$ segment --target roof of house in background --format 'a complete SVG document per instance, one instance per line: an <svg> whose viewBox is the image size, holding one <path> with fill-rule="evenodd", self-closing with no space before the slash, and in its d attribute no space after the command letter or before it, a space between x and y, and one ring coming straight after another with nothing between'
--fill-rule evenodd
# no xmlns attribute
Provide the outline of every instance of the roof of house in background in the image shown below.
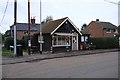
<svg viewBox="0 0 120 80"><path fill-rule="evenodd" d="M113 24L109 22L105 22L97 21L93 21L96 23L101 27L103 28L110 29L116 29L118 27Z"/></svg>
<svg viewBox="0 0 120 80"><path fill-rule="evenodd" d="M16 23L17 29L17 31L27 31L28 29L28 23ZM33 31L33 30L37 31L39 29L40 25L41 24L30 24L30 30ZM13 25L9 27L12 28L10 29L14 30L14 25Z"/></svg>

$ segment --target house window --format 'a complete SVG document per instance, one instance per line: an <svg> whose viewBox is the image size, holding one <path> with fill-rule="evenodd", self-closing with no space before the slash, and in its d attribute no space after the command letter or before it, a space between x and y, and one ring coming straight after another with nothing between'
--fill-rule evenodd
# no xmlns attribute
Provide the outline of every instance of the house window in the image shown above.
<svg viewBox="0 0 120 80"><path fill-rule="evenodd" d="M87 42L88 40L88 36L81 36L81 42Z"/></svg>
<svg viewBox="0 0 120 80"><path fill-rule="evenodd" d="M53 39L53 47L62 46L70 46L70 36L54 36Z"/></svg>
<svg viewBox="0 0 120 80"><path fill-rule="evenodd" d="M89 41L88 40L88 36L85 36L85 42Z"/></svg>
<svg viewBox="0 0 120 80"><path fill-rule="evenodd" d="M117 33L117 30L115 29L112 30L114 31L112 32Z"/></svg>
<svg viewBox="0 0 120 80"><path fill-rule="evenodd" d="M111 29L106 29L106 33L111 33Z"/></svg>

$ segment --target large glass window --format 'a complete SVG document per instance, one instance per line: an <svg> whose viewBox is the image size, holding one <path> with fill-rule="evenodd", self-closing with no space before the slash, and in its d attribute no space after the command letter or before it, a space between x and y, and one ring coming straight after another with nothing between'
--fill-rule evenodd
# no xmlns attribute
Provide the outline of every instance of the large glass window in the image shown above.
<svg viewBox="0 0 120 80"><path fill-rule="evenodd" d="M70 36L54 36L53 39L53 45L54 47L61 46L70 46Z"/></svg>

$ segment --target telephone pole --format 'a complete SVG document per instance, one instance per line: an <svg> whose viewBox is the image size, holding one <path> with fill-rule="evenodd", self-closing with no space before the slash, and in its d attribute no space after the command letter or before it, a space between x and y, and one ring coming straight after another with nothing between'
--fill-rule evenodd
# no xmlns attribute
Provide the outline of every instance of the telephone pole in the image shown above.
<svg viewBox="0 0 120 80"><path fill-rule="evenodd" d="M17 46L16 37L17 37L16 32L16 28L17 16L17 0L14 0L14 56L16 56L17 52L17 51L16 44Z"/></svg>
<svg viewBox="0 0 120 80"><path fill-rule="evenodd" d="M28 0L28 54L30 55L31 54L30 51L31 45L30 32L30 0Z"/></svg>

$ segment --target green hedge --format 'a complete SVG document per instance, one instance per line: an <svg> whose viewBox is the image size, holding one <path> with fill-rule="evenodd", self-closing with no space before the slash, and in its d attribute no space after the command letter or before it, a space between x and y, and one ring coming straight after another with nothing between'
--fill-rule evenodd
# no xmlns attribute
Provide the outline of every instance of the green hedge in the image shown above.
<svg viewBox="0 0 120 80"><path fill-rule="evenodd" d="M93 43L96 47L98 49L107 49L118 48L118 44L119 40L118 42L118 37L101 37L97 38L90 38L89 41Z"/></svg>
<svg viewBox="0 0 120 80"><path fill-rule="evenodd" d="M10 37L8 37L7 39L6 37L5 43L4 41L5 47L7 50L10 50L10 45L13 46L14 46L14 38ZM24 49L24 41L22 40L17 40L17 45L20 44L23 46Z"/></svg>

